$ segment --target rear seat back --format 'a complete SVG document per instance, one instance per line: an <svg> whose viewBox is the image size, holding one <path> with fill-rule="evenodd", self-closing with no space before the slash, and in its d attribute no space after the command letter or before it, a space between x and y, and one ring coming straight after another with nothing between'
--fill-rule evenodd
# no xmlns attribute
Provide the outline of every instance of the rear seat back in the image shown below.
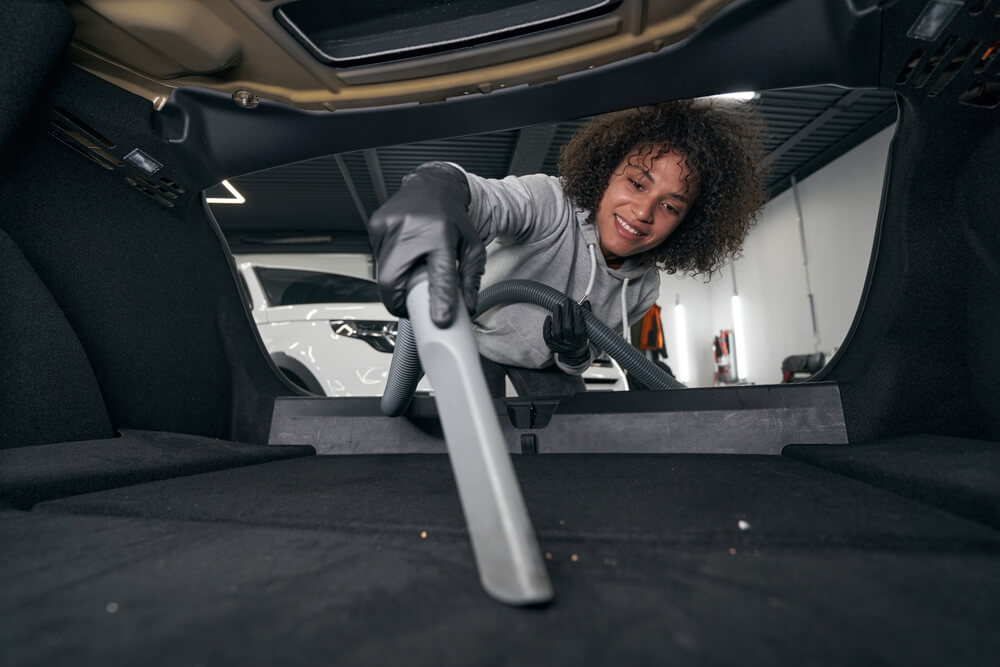
<svg viewBox="0 0 1000 667"><path fill-rule="evenodd" d="M0 229L0 289L3 295L3 306L0 313L0 448L67 441L96 439L114 436L114 432L96 377L81 343L53 297L13 241Z"/></svg>
<svg viewBox="0 0 1000 667"><path fill-rule="evenodd" d="M152 103L67 63L64 57L74 26L66 5L58 0L0 4L0 40L15 57L0 65L0 112L0 149L0 228L5 233L2 256L12 264L3 272L0 337L3 363L2 447L107 437L122 429L183 434L253 443L267 443L274 397L299 393L276 371L265 351L237 287L231 255L203 203L199 185L172 156L169 148L151 128ZM163 165L153 177L124 158L137 150Z"/></svg>
<svg viewBox="0 0 1000 667"><path fill-rule="evenodd" d="M35 444L109 437L115 434L95 375L82 344L54 298L22 252L6 233L0 231L0 403L0 449ZM0 69L0 155L3 168L0 177L10 178L23 123L29 117L32 103L59 62L74 28L62 2L38 0L31 3L0 3L0 41L9 55L17 61Z"/></svg>

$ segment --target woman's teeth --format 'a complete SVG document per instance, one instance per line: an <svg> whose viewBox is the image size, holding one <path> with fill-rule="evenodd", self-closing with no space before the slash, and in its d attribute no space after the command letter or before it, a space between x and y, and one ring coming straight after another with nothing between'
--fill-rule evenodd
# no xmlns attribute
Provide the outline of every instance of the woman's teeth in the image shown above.
<svg viewBox="0 0 1000 667"><path fill-rule="evenodd" d="M619 216L615 215L616 221L628 232L633 235L638 236L645 236L645 234L635 229L629 225L623 220Z"/></svg>

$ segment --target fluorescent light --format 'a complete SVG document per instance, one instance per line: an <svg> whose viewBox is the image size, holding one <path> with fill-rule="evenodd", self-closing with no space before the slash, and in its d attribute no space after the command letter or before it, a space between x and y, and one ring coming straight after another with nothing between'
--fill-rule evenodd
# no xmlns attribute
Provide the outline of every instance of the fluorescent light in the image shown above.
<svg viewBox="0 0 1000 667"><path fill-rule="evenodd" d="M231 184L226 180L224 180L220 183L231 193L232 197L228 198L224 197L207 197L205 201L210 204L243 204L246 200L244 196Z"/></svg>
<svg viewBox="0 0 1000 667"><path fill-rule="evenodd" d="M757 92L753 91L739 91L709 96L713 99L723 99L739 101L749 101L755 98Z"/></svg>
<svg viewBox="0 0 1000 667"><path fill-rule="evenodd" d="M686 315L684 305L680 303L676 303L674 310L675 334L679 351L677 358L679 363L677 365L677 380L683 383L690 382L689 349L687 335Z"/></svg>
<svg viewBox="0 0 1000 667"><path fill-rule="evenodd" d="M739 295L733 295L731 298L731 305L734 324L734 335L735 339L734 344L736 355L735 379L740 379L747 380L749 376L749 366L747 352L747 337L743 314L742 304Z"/></svg>

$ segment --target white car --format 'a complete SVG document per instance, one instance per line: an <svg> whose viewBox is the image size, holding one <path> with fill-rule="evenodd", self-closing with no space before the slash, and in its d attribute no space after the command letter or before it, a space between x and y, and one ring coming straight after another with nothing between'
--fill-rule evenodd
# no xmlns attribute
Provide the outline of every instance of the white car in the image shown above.
<svg viewBox="0 0 1000 667"><path fill-rule="evenodd" d="M280 260L265 264L255 257L253 262L237 259L237 266L250 301L249 305L264 344L278 368L295 384L315 394L330 396L379 396L383 394L396 338L397 322L380 301L376 283L369 279L319 270L303 256L302 260ZM624 373L614 360L604 357L595 361L583 377L589 391L628 390ZM417 393L431 393L431 387L425 376L417 387ZM516 395L508 380L507 395Z"/></svg>

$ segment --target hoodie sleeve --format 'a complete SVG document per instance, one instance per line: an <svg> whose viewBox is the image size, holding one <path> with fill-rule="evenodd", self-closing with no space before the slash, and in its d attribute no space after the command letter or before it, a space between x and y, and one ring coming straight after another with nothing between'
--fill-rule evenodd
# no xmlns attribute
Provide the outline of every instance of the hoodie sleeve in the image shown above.
<svg viewBox="0 0 1000 667"><path fill-rule="evenodd" d="M470 218L479 230L480 237L487 245L495 240L525 244L535 243L560 233L576 218L576 213L556 177L540 174L524 176L509 176L503 179L488 179L466 172L471 195L469 208Z"/></svg>

